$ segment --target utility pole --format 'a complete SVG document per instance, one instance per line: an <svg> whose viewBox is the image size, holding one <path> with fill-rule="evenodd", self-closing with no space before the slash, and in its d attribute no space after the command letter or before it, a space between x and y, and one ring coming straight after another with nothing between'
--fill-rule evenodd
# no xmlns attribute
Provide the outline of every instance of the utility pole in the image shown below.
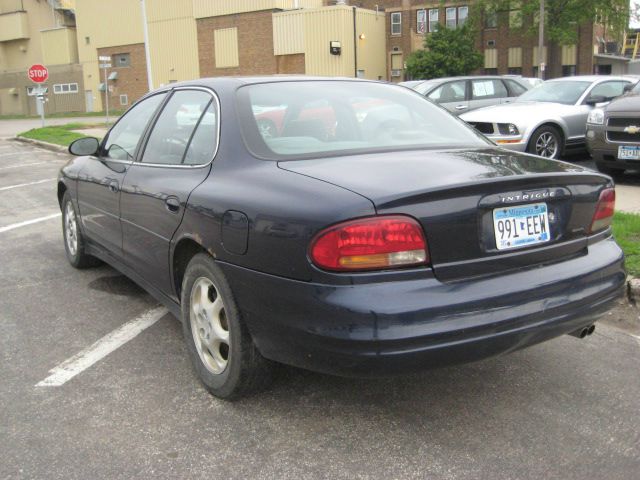
<svg viewBox="0 0 640 480"><path fill-rule="evenodd" d="M107 127L109 123L109 94L108 77L108 73L107 69L112 67L111 62L111 56L99 56L99 63L100 61L99 67L103 69L104 76L105 94L105 104L106 122Z"/></svg>
<svg viewBox="0 0 640 480"><path fill-rule="evenodd" d="M147 20L145 0L141 0L141 5L143 26L144 42L145 52L145 56L147 73L148 87L149 91L153 90L153 84L151 62L149 46L149 41Z"/></svg>
<svg viewBox="0 0 640 480"><path fill-rule="evenodd" d="M545 0L540 0L539 25L538 53L538 78L544 79L545 64L544 49L544 35L545 13Z"/></svg>

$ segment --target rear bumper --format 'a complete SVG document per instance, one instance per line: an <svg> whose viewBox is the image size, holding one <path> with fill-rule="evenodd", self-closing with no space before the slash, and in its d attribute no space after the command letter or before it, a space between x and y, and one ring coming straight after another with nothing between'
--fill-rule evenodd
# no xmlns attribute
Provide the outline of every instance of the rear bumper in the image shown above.
<svg viewBox="0 0 640 480"><path fill-rule="evenodd" d="M586 255L562 262L485 278L466 280L447 284L427 275L420 279L348 285L325 285L295 281L258 273L225 264L221 265L228 278L245 321L261 353L269 359L316 371L347 376L378 376L422 370L428 368L472 361L506 353L570 332L592 323L624 293L625 277L622 252L611 238L590 246Z"/></svg>

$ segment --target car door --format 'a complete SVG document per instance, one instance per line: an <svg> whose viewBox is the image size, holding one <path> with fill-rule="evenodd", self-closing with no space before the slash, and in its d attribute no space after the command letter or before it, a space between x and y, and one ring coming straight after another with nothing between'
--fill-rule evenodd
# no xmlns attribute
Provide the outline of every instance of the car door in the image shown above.
<svg viewBox="0 0 640 480"><path fill-rule="evenodd" d="M458 80L444 83L431 91L426 96L431 100L445 108L455 115L460 115L469 109L469 103L467 100L467 80Z"/></svg>
<svg viewBox="0 0 640 480"><path fill-rule="evenodd" d="M107 134L100 147L99 154L90 158L80 174L77 185L79 210L84 233L92 241L100 245L118 257L122 257L122 231L119 215L120 190L129 167L132 163L148 123L159 107L165 97L164 92L145 99L135 105L122 116Z"/></svg>
<svg viewBox="0 0 640 480"><path fill-rule="evenodd" d="M123 247L125 260L143 279L166 294L170 294L172 290L169 271L169 256L170 242L182 219L189 194L208 176L217 146L218 136L218 103L212 92L206 89L182 88L174 90L147 136L145 145L137 160L130 166L122 188L120 215L123 227Z"/></svg>
<svg viewBox="0 0 640 480"><path fill-rule="evenodd" d="M488 106L499 104L509 97L509 93L506 87L500 79L484 79L480 78L471 80L471 93L468 110L469 111Z"/></svg>
<svg viewBox="0 0 640 480"><path fill-rule="evenodd" d="M586 134L586 123L589 112L595 107L589 104L592 98L599 96L604 97L610 100L623 94L625 85L633 82L625 80L609 80L598 83L591 88L586 94L583 101L578 105L575 106L574 112L564 117L569 133L569 138L583 140Z"/></svg>

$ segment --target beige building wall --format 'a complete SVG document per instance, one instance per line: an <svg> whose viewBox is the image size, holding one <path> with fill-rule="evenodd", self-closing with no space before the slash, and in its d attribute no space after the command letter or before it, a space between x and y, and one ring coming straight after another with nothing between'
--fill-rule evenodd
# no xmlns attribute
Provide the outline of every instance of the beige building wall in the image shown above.
<svg viewBox="0 0 640 480"><path fill-rule="evenodd" d="M376 80L382 80L386 78L386 42L385 35L386 29L385 18L385 14L381 12L377 13L374 11L358 9L356 20L357 52L357 68L364 72L364 78Z"/></svg>
<svg viewBox="0 0 640 480"><path fill-rule="evenodd" d="M98 67L98 48L135 44L143 42L142 18L140 5L140 1L124 0L81 0L76 3L76 17L79 61L82 66L85 93L90 90L93 101L93 109L99 111L103 109L101 96L97 90L101 81L101 73Z"/></svg>
<svg viewBox="0 0 640 480"><path fill-rule="evenodd" d="M323 0L192 0L195 18L203 18L264 10L304 8L315 8L323 6Z"/></svg>
<svg viewBox="0 0 640 480"><path fill-rule="evenodd" d="M26 71L30 65L44 62L40 34L41 30L56 27L58 18L47 1L29 0L18 1L14 0L0 0L0 59L0 72L7 72L24 70L26 76ZM23 9L27 13L16 13Z"/></svg>
<svg viewBox="0 0 640 480"><path fill-rule="evenodd" d="M149 33L149 41L154 88L172 82L199 78L199 69L196 22L193 12L193 0L147 0L147 17Z"/></svg>
<svg viewBox="0 0 640 480"><path fill-rule="evenodd" d="M42 48L44 65L60 65L65 64L78 63L78 48L76 34L76 29L72 27L61 27L56 29L44 30L40 33Z"/></svg>

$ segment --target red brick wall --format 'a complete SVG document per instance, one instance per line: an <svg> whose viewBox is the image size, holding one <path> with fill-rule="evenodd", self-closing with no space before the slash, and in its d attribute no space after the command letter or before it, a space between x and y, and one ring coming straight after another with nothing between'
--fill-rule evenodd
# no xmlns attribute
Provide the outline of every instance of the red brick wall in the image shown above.
<svg viewBox="0 0 640 480"><path fill-rule="evenodd" d="M146 70L146 61L144 49L144 44L140 43L98 49L98 56L112 56L112 68L108 69L108 73L117 72L118 76L117 80L107 82L113 88L109 93L109 106L110 110L125 110L138 99L148 92L148 84ZM113 55L127 53L130 53L130 67L117 67ZM120 95L125 94L128 96L128 105L120 105ZM104 74L102 69L100 69L100 83L104 83ZM101 94L104 109L105 104L104 91Z"/></svg>
<svg viewBox="0 0 640 480"><path fill-rule="evenodd" d="M272 74L278 73L278 62L273 52L273 36L272 11L268 10L200 19L196 20L197 28L200 74L203 77L238 75L249 75ZM214 30L232 27L237 27L238 33L239 67L227 68L215 68Z"/></svg>

